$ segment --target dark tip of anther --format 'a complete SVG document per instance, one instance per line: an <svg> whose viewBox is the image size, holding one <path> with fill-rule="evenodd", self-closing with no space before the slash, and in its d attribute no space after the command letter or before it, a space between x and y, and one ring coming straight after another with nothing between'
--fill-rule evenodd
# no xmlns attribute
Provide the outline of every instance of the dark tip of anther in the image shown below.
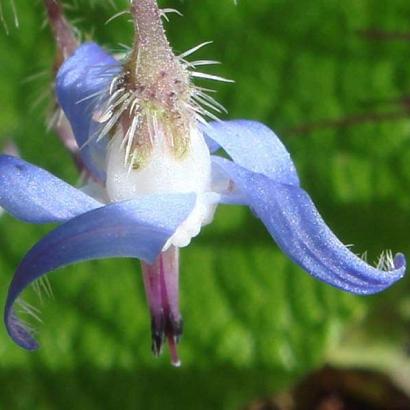
<svg viewBox="0 0 410 410"><path fill-rule="evenodd" d="M183 322L182 318L176 321L174 320L171 321L171 332L174 338L176 343L180 343L179 342L183 334Z"/></svg>
<svg viewBox="0 0 410 410"><path fill-rule="evenodd" d="M162 315L158 317L152 317L151 322L152 345L152 351L155 356L159 356L161 354L163 345L165 340L165 330L163 317Z"/></svg>
<svg viewBox="0 0 410 410"><path fill-rule="evenodd" d="M162 352L163 340L164 339L156 336L153 336L152 339L151 349L154 355L158 357Z"/></svg>

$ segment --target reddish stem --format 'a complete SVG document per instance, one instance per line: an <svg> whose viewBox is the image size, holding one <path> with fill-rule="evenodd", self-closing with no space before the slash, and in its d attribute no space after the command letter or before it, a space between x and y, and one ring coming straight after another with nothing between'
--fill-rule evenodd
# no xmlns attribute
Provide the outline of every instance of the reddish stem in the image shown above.
<svg viewBox="0 0 410 410"><path fill-rule="evenodd" d="M47 12L49 22L54 34L55 39L57 44L57 48L61 56L60 60L60 64L72 54L78 46L79 44L75 36L71 26L66 19L64 15L62 7L58 0L44 0L44 4Z"/></svg>

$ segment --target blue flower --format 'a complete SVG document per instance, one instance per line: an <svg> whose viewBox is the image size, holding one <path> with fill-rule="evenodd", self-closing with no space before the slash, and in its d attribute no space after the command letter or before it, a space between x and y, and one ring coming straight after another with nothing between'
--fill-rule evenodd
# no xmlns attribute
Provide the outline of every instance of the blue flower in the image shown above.
<svg viewBox="0 0 410 410"><path fill-rule="evenodd" d="M211 221L217 203L248 206L261 221L284 253L313 277L345 291L357 294L374 294L390 286L404 275L406 267L405 256L386 254L378 268L372 267L349 250L331 231L320 216L308 194L301 188L297 172L288 152L277 136L263 124L247 120L219 121L198 125L199 118L178 118L183 122L175 133L166 126L172 123L167 112L152 111L152 106L142 103L133 111L138 121L131 120L121 128L115 127L120 117L117 110L125 100L130 108L134 94L145 90L131 90L126 98L122 66L96 44L88 43L79 47L73 56L64 63L57 76L57 92L60 103L71 125L81 151L82 161L100 184L100 193L90 196L41 169L18 158L5 155L0 156L0 205L16 218L30 223L57 223L61 224L42 239L26 254L15 273L9 289L4 316L8 332L15 342L27 350L38 347L29 329L17 318L13 306L22 291L31 283L49 272L81 261L113 257L139 258L142 262L144 282L152 316L153 350L159 354L165 336L170 346L174 364L179 364L175 346L182 332L182 324L178 306L178 249L188 244L191 238L199 233L200 227ZM159 135L176 152L158 151L152 138ZM147 150L137 151L135 137L136 130L144 137ZM185 130L191 139L185 141L181 130ZM154 117L150 125L145 109Z"/></svg>

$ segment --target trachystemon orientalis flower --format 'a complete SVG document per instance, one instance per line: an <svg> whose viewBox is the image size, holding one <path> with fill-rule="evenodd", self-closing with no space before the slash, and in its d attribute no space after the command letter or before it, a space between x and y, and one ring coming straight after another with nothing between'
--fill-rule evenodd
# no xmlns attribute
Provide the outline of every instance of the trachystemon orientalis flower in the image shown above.
<svg viewBox="0 0 410 410"><path fill-rule="evenodd" d="M179 250L187 245L213 217L217 204L248 206L266 227L280 248L297 264L314 277L340 289L357 294L370 294L382 291L404 275L406 262L402 254L385 253L378 267L371 267L336 238L318 213L308 194L301 188L295 167L284 145L272 131L261 123L243 120L206 122L216 112L224 110L205 90L193 84L195 77L224 80L198 71L198 67L213 61L187 61L200 45L176 57L165 36L161 20L167 10L160 10L154 0L134 0L130 6L136 29L134 45L120 62L95 43L82 43L63 63L57 74L56 89L59 102L76 138L82 162L98 187L91 196L74 188L45 171L18 158L6 155L0 156L0 205L17 218L32 223L61 223L30 250L17 268L10 286L5 309L5 321L8 332L15 342L26 349L34 349L38 347L29 328L17 318L13 305L27 286L49 272L80 261L112 257L128 257L141 259L143 279L152 319L152 349L155 354L160 354L164 341L168 342L173 364L179 364L176 346L182 333L182 321L179 309Z"/></svg>

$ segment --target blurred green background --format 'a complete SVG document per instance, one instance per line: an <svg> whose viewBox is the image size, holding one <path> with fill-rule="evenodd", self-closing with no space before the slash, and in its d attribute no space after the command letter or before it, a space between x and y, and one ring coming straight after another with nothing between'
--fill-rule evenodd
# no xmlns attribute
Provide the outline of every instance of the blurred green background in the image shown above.
<svg viewBox="0 0 410 410"><path fill-rule="evenodd" d="M315 281L281 254L259 221L245 208L219 208L215 221L182 253L181 302L186 328L180 348L183 368L171 369L167 352L157 360L150 353L150 324L137 260L108 260L79 264L49 275L55 297L36 302L44 323L38 326L41 349L31 354L14 345L0 325L0 409L237 409L256 398L287 389L302 376L326 362L343 366L354 365L381 369L410 390L410 280L408 276L383 294L371 297L352 296ZM360 35L359 30L374 29L395 33L410 33L410 3L406 0L383 1L375 0L241 0L236 7L231 0L163 0L161 6L178 8L185 17L173 16L166 26L175 51L181 52L201 42L215 40L196 56L224 62L211 72L236 80L235 85L218 85L218 99L229 109L229 118L259 119L277 131L293 156L305 188L310 192L325 220L344 242L355 244L354 252L368 251L368 261L374 261L385 248L410 254L410 122L405 104L391 102L410 93L410 42L395 36L389 40ZM16 2L21 28L14 28L8 0L2 0L10 34L0 31L0 144L13 137L23 157L72 183L78 182L75 167L57 139L45 126L55 45L45 21L41 2ZM94 39L113 51L132 41L132 27L124 16L105 26L105 20L127 5L119 0L115 8L102 2L66 0L68 16L87 37ZM29 226L4 216L0 221L0 302L4 300L13 271L24 254L51 227ZM367 114L362 120L352 120L300 130L303 125ZM379 121L387 113L393 113L394 119Z"/></svg>

